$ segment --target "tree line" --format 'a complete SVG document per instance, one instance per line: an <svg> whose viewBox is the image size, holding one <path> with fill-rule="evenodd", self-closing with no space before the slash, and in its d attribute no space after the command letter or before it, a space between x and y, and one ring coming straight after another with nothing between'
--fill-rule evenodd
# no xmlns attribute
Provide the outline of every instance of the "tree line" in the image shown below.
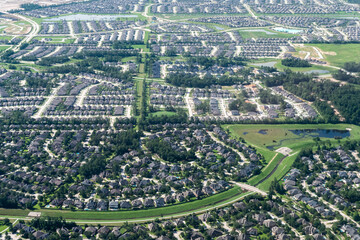
<svg viewBox="0 0 360 240"><path fill-rule="evenodd" d="M187 73L178 72L176 73L172 73L168 75L165 79L166 82L175 86L182 87L191 87L202 88L209 87L213 85L230 86L235 84L239 84L245 82L245 79L241 77L232 76L228 76L224 75L220 77L216 77L209 74L207 74L202 78L201 79L198 75Z"/></svg>

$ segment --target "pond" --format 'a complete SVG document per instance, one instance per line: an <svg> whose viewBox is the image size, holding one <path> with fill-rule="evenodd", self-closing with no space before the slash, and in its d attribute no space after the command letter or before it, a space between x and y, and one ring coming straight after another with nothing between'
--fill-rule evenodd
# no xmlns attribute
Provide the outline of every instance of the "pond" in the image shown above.
<svg viewBox="0 0 360 240"><path fill-rule="evenodd" d="M329 138L342 138L349 137L350 135L350 131L346 130L325 129L324 129L303 129L299 130L288 130L298 136L304 136L304 137L308 136L312 137Z"/></svg>
<svg viewBox="0 0 360 240"><path fill-rule="evenodd" d="M253 65L261 67L274 67L275 66L277 62L275 61L271 61L273 62L258 63L254 63Z"/></svg>
<svg viewBox="0 0 360 240"><path fill-rule="evenodd" d="M268 35L276 35L277 33L272 32L262 29L250 29L246 30L241 30L244 32L263 32L267 34Z"/></svg>
<svg viewBox="0 0 360 240"><path fill-rule="evenodd" d="M304 73L310 74L314 73L315 74L324 74L331 73L327 70L311 70Z"/></svg>
<svg viewBox="0 0 360 240"><path fill-rule="evenodd" d="M323 138L340 139L348 137L351 135L349 130L345 130L327 129L297 129L295 130L289 130L289 131L299 137L294 138L291 138L291 140L300 140L307 137L315 138L318 137ZM287 139L283 139L279 141L274 145L268 146L266 147L270 150L274 150L279 147L281 147L283 142L289 140Z"/></svg>
<svg viewBox="0 0 360 240"><path fill-rule="evenodd" d="M277 31L282 32L293 34L295 34L303 32L303 30L295 29L289 29L281 27L274 27L276 28L272 28Z"/></svg>
<svg viewBox="0 0 360 240"><path fill-rule="evenodd" d="M258 133L263 135L267 135L268 131L267 129L262 129L258 131Z"/></svg>
<svg viewBox="0 0 360 240"><path fill-rule="evenodd" d="M108 21L115 20L118 18L136 18L139 16L135 15L128 14L116 15L105 15L87 14L73 14L71 15L61 16L48 19L45 20L50 22L55 21L60 21L64 20L69 21L73 21L77 20L84 21L93 21L91 20L97 21L106 20Z"/></svg>
<svg viewBox="0 0 360 240"><path fill-rule="evenodd" d="M221 27L214 25L213 27L217 30L225 30L223 29L225 28Z"/></svg>

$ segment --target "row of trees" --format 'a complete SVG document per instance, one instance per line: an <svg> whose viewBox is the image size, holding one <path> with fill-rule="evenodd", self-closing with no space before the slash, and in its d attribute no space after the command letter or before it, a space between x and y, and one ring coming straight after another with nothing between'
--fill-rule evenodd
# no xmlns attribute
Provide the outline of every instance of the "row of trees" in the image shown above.
<svg viewBox="0 0 360 240"><path fill-rule="evenodd" d="M281 60L281 64L288 67L310 67L312 66L308 61L297 58L288 58Z"/></svg>
<svg viewBox="0 0 360 240"><path fill-rule="evenodd" d="M332 74L333 77L338 80L343 81L354 84L360 84L360 77L355 76L351 74L349 74L342 70L338 70L338 71Z"/></svg>
<svg viewBox="0 0 360 240"><path fill-rule="evenodd" d="M192 65L198 65L202 66L206 68L209 68L216 65L219 66L224 67L228 67L234 65L243 66L247 64L244 62L246 59L239 57L229 58L221 57L213 58L202 56L198 57L189 57L187 60L188 63Z"/></svg>
<svg viewBox="0 0 360 240"><path fill-rule="evenodd" d="M208 74L201 78L199 76L192 74L179 72L177 73L173 73L168 75L165 80L166 82L176 86L187 87L193 87L202 88L209 87L213 85L231 86L231 85L243 83L245 79L240 77L226 76L224 75L220 77L219 78Z"/></svg>
<svg viewBox="0 0 360 240"><path fill-rule="evenodd" d="M360 72L360 62L346 62L344 65L344 69L350 72Z"/></svg>

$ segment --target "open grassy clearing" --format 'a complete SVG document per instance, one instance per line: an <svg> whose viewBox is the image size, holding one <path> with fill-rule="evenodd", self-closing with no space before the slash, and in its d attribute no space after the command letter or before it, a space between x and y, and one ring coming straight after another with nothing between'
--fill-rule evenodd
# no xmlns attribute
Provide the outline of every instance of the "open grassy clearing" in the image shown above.
<svg viewBox="0 0 360 240"><path fill-rule="evenodd" d="M277 31L273 30L269 28L252 28L254 29L239 30L239 32L242 37L246 39L253 38L290 38L298 35L296 34L290 34Z"/></svg>
<svg viewBox="0 0 360 240"><path fill-rule="evenodd" d="M332 132L327 130L345 130L350 129L350 136L342 139L338 139L326 137L320 137L320 140L329 142L336 145L343 141L350 140L360 139L360 127L355 125L347 124L279 124L275 125L263 124L248 125L244 124L239 124L235 125L223 125L223 128L229 130L231 135L235 138L241 137L249 144L255 147L259 153L263 155L267 164L259 175L255 176L248 180L248 184L256 186L261 190L268 191L271 183L275 178L278 180L282 179L290 169L301 149L315 146L314 137L314 131L311 134L302 132L295 134L292 130L326 130L318 133L317 135ZM274 150L282 147L289 147L292 151L290 155L285 157L281 154L274 151Z"/></svg>
<svg viewBox="0 0 360 240"><path fill-rule="evenodd" d="M164 111L160 111L152 113L149 115L157 117L166 115L167 116L171 116L176 115L176 112Z"/></svg>
<svg viewBox="0 0 360 240"><path fill-rule="evenodd" d="M135 49L143 49L144 52L150 52L150 49L145 46L147 45L133 45L131 46Z"/></svg>
<svg viewBox="0 0 360 240"><path fill-rule="evenodd" d="M304 73L316 71L328 71L326 72L320 73L320 75L324 74L328 74L336 71L337 70L331 67L319 65L313 65L310 67L300 68L292 67L288 67L281 64L281 60L277 59L257 59L255 60L251 60L251 61L248 65L248 66L253 67L258 67L256 68L262 67L258 64L264 64L266 67L266 63L275 63L273 64L269 64L272 65L280 71L284 71L285 69L289 69L295 72L302 72ZM297 57L304 58L306 54L301 52L302 53L298 52L297 53L293 55Z"/></svg>
<svg viewBox="0 0 360 240"><path fill-rule="evenodd" d="M63 36L48 36L44 37L37 37L33 38L36 40L43 41L47 42L45 43L58 43L71 44L75 42L75 40L74 38L70 38L65 36L61 37ZM48 41L48 40L45 41L45 39L50 39L52 39Z"/></svg>
<svg viewBox="0 0 360 240"><path fill-rule="evenodd" d="M306 46L313 46L320 49L326 61L335 66L342 67L345 62L349 62L354 61L359 62L360 60L360 44L306 44Z"/></svg>
<svg viewBox="0 0 360 240"><path fill-rule="evenodd" d="M263 58L261 59L255 59L248 63L248 66L258 68L262 66L272 66L276 68L280 71L284 71L285 69L289 69L295 72L302 72L304 73L318 71L327 71L329 72L320 73L320 75L324 74L328 74L337 70L331 67L318 65L312 65L312 67L302 68L288 67L281 64L281 60L272 58L271 59L267 58ZM301 54L297 53L292 55L295 55L293 56L304 58L306 54Z"/></svg>
<svg viewBox="0 0 360 240"><path fill-rule="evenodd" d="M0 52L4 51L11 47L12 46L0 46Z"/></svg>
<svg viewBox="0 0 360 240"><path fill-rule="evenodd" d="M136 57L132 56L130 57L125 57L121 59L122 62L135 61L136 59Z"/></svg>
<svg viewBox="0 0 360 240"><path fill-rule="evenodd" d="M34 210L42 212L43 216L59 217L61 216L67 219L86 220L92 220L96 223L96 220L130 220L135 219L137 220L151 218L171 216L177 214L190 214L195 211L200 211L205 210L211 207L214 207L229 203L244 196L245 194L240 187L236 186L228 190L212 196L199 200L195 200L190 202L159 208L154 208L141 210L107 211L103 212L95 211L80 211L58 210L50 210L48 209ZM0 217L11 216L26 217L29 212L28 210L0 209Z"/></svg>
<svg viewBox="0 0 360 240"><path fill-rule="evenodd" d="M231 27L221 24L211 23L198 22L190 21L186 21L186 22L194 24L203 25L213 29L213 30L218 31L224 30L231 29Z"/></svg>
<svg viewBox="0 0 360 240"><path fill-rule="evenodd" d="M275 150L281 147L288 147L294 150L304 147L304 145L313 144L313 137L308 134L295 134L290 130L296 130L311 129L315 130L319 129L330 130L345 130L349 128L351 129L350 133L350 137L340 140L342 141L354 139L360 139L360 127L358 126L347 124L284 124L270 125L262 124L250 125L225 125L224 128L229 129L231 134L236 137L240 137L250 144L258 148L265 150L272 146ZM335 139L322 137L321 140L333 142L339 142Z"/></svg>
<svg viewBox="0 0 360 240"><path fill-rule="evenodd" d="M226 13L228 14L221 14L213 13L215 14L208 13L204 14L200 13L196 14L191 14L183 13L185 14L179 13L170 15L166 14L148 14L157 17L159 17L172 20L188 19L197 18L207 17L211 17L232 16L249 16L249 14L248 13L240 14L241 13L232 14Z"/></svg>
<svg viewBox="0 0 360 240"><path fill-rule="evenodd" d="M270 160L271 162L263 168L261 173L260 174L253 177L248 180L248 184L252 185L256 185L257 183L263 179L268 176L275 167L280 160L285 156L279 153L275 153L277 154Z"/></svg>
<svg viewBox="0 0 360 240"><path fill-rule="evenodd" d="M268 191L270 186L271 182L275 179L279 180L283 178L287 172L291 169L292 165L296 158L299 152L294 153L296 154L287 157L282 160L284 161L282 161L277 168L266 180L261 183L257 185L258 188L265 191ZM272 171L274 168L271 169L271 170Z"/></svg>
<svg viewBox="0 0 360 240"><path fill-rule="evenodd" d="M8 228L9 226L4 225L0 225L0 232L1 232Z"/></svg>
<svg viewBox="0 0 360 240"><path fill-rule="evenodd" d="M0 40L10 40L14 37L11 36L0 36ZM0 25L1 25L1 24L0 23Z"/></svg>
<svg viewBox="0 0 360 240"><path fill-rule="evenodd" d="M135 15L138 17L119 17L115 19L119 21L134 20L146 20L146 16L145 18L141 13L133 13L135 12L130 13L110 14L103 13L101 14L91 13L73 12L75 13L71 13L58 15L55 17L38 18L30 17L31 19L39 24L43 22L47 22L50 20L51 22L53 18L63 17L68 16L80 14L83 15L88 15L90 18L92 15L96 16L100 15L107 16L126 15ZM91 19L88 20L91 21ZM107 20L106 18L105 21Z"/></svg>
<svg viewBox="0 0 360 240"><path fill-rule="evenodd" d="M337 70L335 69L330 67L318 65L313 65L310 67L302 67L304 68L298 67L288 67L281 64L281 60L279 60L275 65L275 66L278 70L283 71L286 69L290 69L295 72L304 72L304 73L312 71L328 71L323 73L324 74L328 74Z"/></svg>
<svg viewBox="0 0 360 240"><path fill-rule="evenodd" d="M319 14L315 14L303 13L305 14L297 13L267 13L255 14L260 17L267 16L297 16L308 17L312 17L317 16L315 17L330 18L349 17L360 17L360 13L356 12L340 12L336 13L329 13Z"/></svg>
<svg viewBox="0 0 360 240"><path fill-rule="evenodd" d="M16 209L6 209L0 208L0 216L4 215L13 216L27 216L29 214L30 210Z"/></svg>

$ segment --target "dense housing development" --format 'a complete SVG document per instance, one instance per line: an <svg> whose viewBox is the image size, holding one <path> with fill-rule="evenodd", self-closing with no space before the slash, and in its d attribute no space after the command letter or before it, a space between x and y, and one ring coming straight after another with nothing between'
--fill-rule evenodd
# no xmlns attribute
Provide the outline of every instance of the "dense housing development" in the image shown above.
<svg viewBox="0 0 360 240"><path fill-rule="evenodd" d="M215 240L360 239L360 30L360 2L356 0L279 1L263 0L226 0L222 1L154 0L22 1L18 3L8 0L0 8L0 239L100 239Z"/></svg>

